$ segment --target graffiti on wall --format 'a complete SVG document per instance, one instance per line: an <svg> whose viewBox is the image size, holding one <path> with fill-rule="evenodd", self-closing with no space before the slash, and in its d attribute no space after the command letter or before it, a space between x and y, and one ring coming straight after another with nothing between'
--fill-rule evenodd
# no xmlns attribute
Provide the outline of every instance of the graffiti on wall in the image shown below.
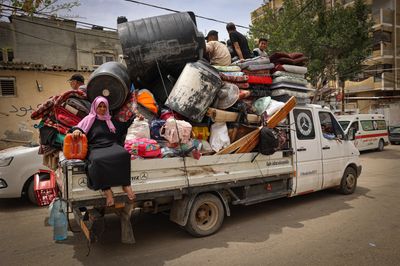
<svg viewBox="0 0 400 266"><path fill-rule="evenodd" d="M12 116L14 115L18 117L24 117L31 114L35 109L30 105L28 106L21 106L11 105L6 112L0 112L0 118L2 118ZM37 107L41 104L39 104L35 107Z"/></svg>

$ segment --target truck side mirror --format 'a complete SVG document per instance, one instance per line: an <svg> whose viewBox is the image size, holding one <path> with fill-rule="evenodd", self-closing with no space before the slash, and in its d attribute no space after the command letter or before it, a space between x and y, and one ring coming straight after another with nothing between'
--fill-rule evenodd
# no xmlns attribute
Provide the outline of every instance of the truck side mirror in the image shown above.
<svg viewBox="0 0 400 266"><path fill-rule="evenodd" d="M355 128L349 128L347 135L347 140L353 141L355 138Z"/></svg>

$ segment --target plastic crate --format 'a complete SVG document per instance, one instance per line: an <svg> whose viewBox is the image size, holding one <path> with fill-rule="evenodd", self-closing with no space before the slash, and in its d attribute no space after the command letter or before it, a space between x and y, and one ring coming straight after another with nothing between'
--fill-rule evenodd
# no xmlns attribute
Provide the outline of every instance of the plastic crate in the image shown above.
<svg viewBox="0 0 400 266"><path fill-rule="evenodd" d="M35 174L34 177L34 192L37 202L38 206L45 206L50 204L54 199L57 196L58 190L56 183L56 180L55 175L53 171L44 170L40 170L39 173ZM43 174L48 174L48 177L43 177Z"/></svg>

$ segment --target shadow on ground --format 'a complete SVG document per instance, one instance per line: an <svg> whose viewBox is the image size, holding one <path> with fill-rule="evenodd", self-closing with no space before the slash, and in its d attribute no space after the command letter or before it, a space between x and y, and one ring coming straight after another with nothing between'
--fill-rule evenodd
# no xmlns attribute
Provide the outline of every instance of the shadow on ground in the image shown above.
<svg viewBox="0 0 400 266"><path fill-rule="evenodd" d="M330 215L334 213L352 208L350 202L362 196L367 196L369 189L359 186L354 194L345 196L332 191L322 191L307 195L291 198L285 198L250 206L236 206L231 209L231 217L226 217L222 229L214 235L202 238L194 238L168 219L168 215L158 214L140 214L133 217L134 230L137 243L133 245L125 245L120 243L120 225L116 215L106 216L106 229L100 242L91 245L90 255L86 256L88 252L87 242L82 233L75 233L73 237L62 244L73 245L75 253L73 257L85 265L127 263L138 265L162 265L167 261L173 260L193 252L203 249L223 248L228 246L230 242L243 242L250 243L267 241L272 234L280 234L284 228L302 228L306 221ZM74 229L78 226L74 223Z"/></svg>

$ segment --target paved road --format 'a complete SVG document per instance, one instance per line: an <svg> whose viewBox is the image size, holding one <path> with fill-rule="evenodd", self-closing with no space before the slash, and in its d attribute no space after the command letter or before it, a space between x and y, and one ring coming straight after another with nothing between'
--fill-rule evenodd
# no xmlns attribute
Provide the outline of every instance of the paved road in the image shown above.
<svg viewBox="0 0 400 266"><path fill-rule="evenodd" d="M119 220L109 215L106 220L107 229L100 243L92 245L90 254L87 258L88 247L82 234L69 232L69 239L62 243L53 243L52 238L52 228L45 225L44 219L47 215L47 209L34 207L22 200L0 200L0 265L38 265L54 263L62 265L246 265L400 265L400 146L387 146L383 152L368 152L361 155L363 170L356 192L352 195L345 196L329 191L320 192L290 199L282 199L247 207L236 207L232 209L232 216L227 218L222 229L215 235L205 238L193 238L163 215L153 215L141 214L135 218L135 233L137 245L124 245L119 242L120 227Z"/></svg>

